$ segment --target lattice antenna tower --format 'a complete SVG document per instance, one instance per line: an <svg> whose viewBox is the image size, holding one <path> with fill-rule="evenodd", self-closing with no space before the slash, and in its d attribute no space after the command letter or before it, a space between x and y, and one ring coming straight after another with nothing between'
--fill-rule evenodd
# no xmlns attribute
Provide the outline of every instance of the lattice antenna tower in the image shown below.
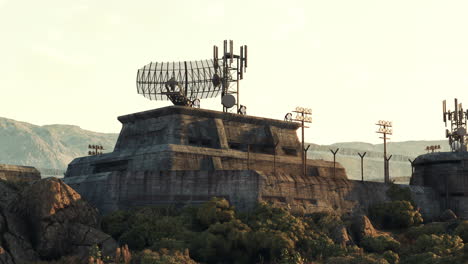
<svg viewBox="0 0 468 264"><path fill-rule="evenodd" d="M468 110L464 111L461 103L458 103L457 97L454 99L455 107L455 111L447 110L446 104L446 100L443 100L443 120L445 124L445 127L447 127L447 121L450 121L450 130L446 128L446 136L449 140L449 144L453 152L458 151L467 151L466 141L467 143L467 128Z"/></svg>
<svg viewBox="0 0 468 264"><path fill-rule="evenodd" d="M235 105L237 113L240 109L239 96L239 80L242 80L247 67L247 46L245 45L241 46L239 55L234 54L234 47L233 40L224 40L223 47L223 54L221 58L219 58L219 52L216 44L213 48L213 57L214 65L216 70L220 69L221 74L222 94L222 98L223 112L226 112Z"/></svg>
<svg viewBox="0 0 468 264"><path fill-rule="evenodd" d="M137 71L136 85L138 93L151 100L169 100L175 105L196 107L200 108L200 99L217 97L220 93L222 96L223 111L227 112L228 109L236 105L236 112L238 112L240 107L239 100L239 80L243 79L243 75L247 66L247 46L240 46L240 55L235 55L233 51L233 40L228 43L225 39L222 57L218 57L218 48L214 45L213 52L213 59L196 61L164 62L152 62L144 66ZM235 81L236 85L232 85Z"/></svg>

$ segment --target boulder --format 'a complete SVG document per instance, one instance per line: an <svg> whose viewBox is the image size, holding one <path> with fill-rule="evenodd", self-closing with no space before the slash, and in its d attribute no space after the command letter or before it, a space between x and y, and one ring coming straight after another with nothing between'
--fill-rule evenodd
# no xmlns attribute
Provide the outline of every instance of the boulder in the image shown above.
<svg viewBox="0 0 468 264"><path fill-rule="evenodd" d="M86 255L90 246L96 243L105 250L104 254L111 255L117 246L117 242L108 235L99 230L98 214L97 210L81 199L81 196L61 180L54 178L48 178L33 183L24 189L18 197L17 202L12 205L12 211L22 215L29 226L31 237L31 241L34 246L35 250L41 258L56 258L66 255Z"/></svg>
<svg viewBox="0 0 468 264"><path fill-rule="evenodd" d="M456 214L450 209L446 209L439 217L440 221L445 222L450 222L448 221L456 220L457 218Z"/></svg>
<svg viewBox="0 0 468 264"><path fill-rule="evenodd" d="M369 219L366 215L357 215L352 218L351 227L350 226L352 237L353 235L355 242L360 242L363 237L369 236L373 237L378 235L379 234L377 230L374 227Z"/></svg>
<svg viewBox="0 0 468 264"><path fill-rule="evenodd" d="M343 246L353 245L353 242L347 231L346 227L343 225L338 225L334 227L333 228L330 232L330 237L334 242Z"/></svg>

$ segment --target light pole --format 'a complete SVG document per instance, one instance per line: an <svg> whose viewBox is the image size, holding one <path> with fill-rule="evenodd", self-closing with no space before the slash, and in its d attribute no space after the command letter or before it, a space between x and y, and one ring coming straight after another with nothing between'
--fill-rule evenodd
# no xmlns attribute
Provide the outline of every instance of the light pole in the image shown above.
<svg viewBox="0 0 468 264"><path fill-rule="evenodd" d="M298 107L296 107L294 111L292 111L296 113L296 117L291 121L298 121L301 123L302 133L302 145L301 149L302 155L303 175L305 176L306 172L305 164L304 145L304 128L309 128L304 125L306 123L312 123L312 117L308 116L312 114L312 110L308 108Z"/></svg>
<svg viewBox="0 0 468 264"><path fill-rule="evenodd" d="M88 149L91 149L88 151L88 155L98 155L103 154L102 150L104 150L103 146L101 145L88 145Z"/></svg>
<svg viewBox="0 0 468 264"><path fill-rule="evenodd" d="M377 133L383 134L383 137L379 137L384 140L384 181L385 183L389 183L389 179L388 162L386 154L386 140L391 138L387 138L387 135L392 135L392 131L391 126L392 128L392 122L388 121L380 120L375 124L379 126Z"/></svg>
<svg viewBox="0 0 468 264"><path fill-rule="evenodd" d="M428 154L430 150L432 154L433 153L435 152L433 151L440 149L440 145L433 145L429 146L426 146L426 151L428 151Z"/></svg>

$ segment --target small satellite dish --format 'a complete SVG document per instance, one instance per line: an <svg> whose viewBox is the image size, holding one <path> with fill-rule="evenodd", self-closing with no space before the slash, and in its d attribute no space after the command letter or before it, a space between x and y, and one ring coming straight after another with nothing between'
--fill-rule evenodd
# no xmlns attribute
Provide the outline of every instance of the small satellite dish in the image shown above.
<svg viewBox="0 0 468 264"><path fill-rule="evenodd" d="M292 113L287 113L285 116L284 121L288 121L291 122L292 120Z"/></svg>
<svg viewBox="0 0 468 264"><path fill-rule="evenodd" d="M227 108L230 108L234 106L236 102L235 97L233 95L229 94L222 96L222 105Z"/></svg>
<svg viewBox="0 0 468 264"><path fill-rule="evenodd" d="M246 106L242 105L240 105L240 107L238 111L238 114L245 115L246 115Z"/></svg>
<svg viewBox="0 0 468 264"><path fill-rule="evenodd" d="M196 98L198 99L193 100L192 103L192 107L195 108L200 108L200 99Z"/></svg>
<svg viewBox="0 0 468 264"><path fill-rule="evenodd" d="M466 131L465 128L461 127L457 129L457 133L459 136L463 136L466 135Z"/></svg>

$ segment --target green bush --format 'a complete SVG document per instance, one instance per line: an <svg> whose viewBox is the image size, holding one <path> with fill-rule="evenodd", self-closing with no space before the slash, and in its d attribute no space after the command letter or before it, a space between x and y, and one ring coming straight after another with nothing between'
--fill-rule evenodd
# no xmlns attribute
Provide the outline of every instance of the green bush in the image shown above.
<svg viewBox="0 0 468 264"><path fill-rule="evenodd" d="M374 205L369 208L369 214L373 221L378 225L384 228L405 228L421 224L424 221L419 211L415 210L411 203L407 201L393 201L391 202L382 203Z"/></svg>
<svg viewBox="0 0 468 264"><path fill-rule="evenodd" d="M425 253L410 255L409 257L402 259L401 264L438 264L439 262L440 257L432 252L425 252Z"/></svg>
<svg viewBox="0 0 468 264"><path fill-rule="evenodd" d="M431 234L439 235L445 233L446 233L446 227L445 223L431 223L423 225L410 227L404 234L408 239L414 240L421 236L422 235L433 235Z"/></svg>
<svg viewBox="0 0 468 264"><path fill-rule="evenodd" d="M182 251L173 251L162 249L156 252L148 249L145 249L134 257L132 259L132 263L145 264L196 264L197 262L190 258L188 250Z"/></svg>
<svg viewBox="0 0 468 264"><path fill-rule="evenodd" d="M448 256L454 254L461 253L464 246L462 239L458 236L454 236L445 234L439 236L437 235L422 235L417 239L413 245L412 250L413 253L420 253L431 252L439 256Z"/></svg>
<svg viewBox="0 0 468 264"><path fill-rule="evenodd" d="M120 245L124 245L127 244L130 249L137 250L141 250L148 246L146 238L146 232L143 228L135 227L123 233L120 237L118 241Z"/></svg>
<svg viewBox="0 0 468 264"><path fill-rule="evenodd" d="M391 237L389 236L382 235L380 236L365 236L361 241L361 247L362 247L368 252L373 253L377 253L381 254L388 250L395 251L393 252L398 252L400 247L400 243Z"/></svg>
<svg viewBox="0 0 468 264"><path fill-rule="evenodd" d="M410 189L406 187L402 187L396 184L391 184L389 188L386 193L389 198L393 201L409 201L414 207L415 205L415 204L412 198Z"/></svg>
<svg viewBox="0 0 468 264"><path fill-rule="evenodd" d="M229 203L226 199L213 197L210 201L203 204L198 210L196 217L199 223L201 228L204 229L208 228L211 224L219 223L228 222L235 219L235 212L233 207L229 205Z"/></svg>
<svg viewBox="0 0 468 264"><path fill-rule="evenodd" d="M389 264L389 262L385 259L379 256L377 256L373 254L355 254L357 255L352 255L337 257L332 257L328 259L325 263L328 264Z"/></svg>
<svg viewBox="0 0 468 264"><path fill-rule="evenodd" d="M398 264L400 259L398 254L390 250L389 251L385 251L383 255L382 255L385 260L390 264Z"/></svg>
<svg viewBox="0 0 468 264"><path fill-rule="evenodd" d="M195 259L208 263L216 263L220 262L229 263L234 263L241 260L246 263L248 263L251 256L246 254L247 248L246 244L247 242L247 236L250 231L250 228L239 220L235 219L229 222L217 223L212 225L206 230L197 234L190 242L190 251L192 252Z"/></svg>
<svg viewBox="0 0 468 264"><path fill-rule="evenodd" d="M464 242L464 243L468 243L468 221L466 220L463 221L462 220L456 228L454 233L459 236L461 237Z"/></svg>
<svg viewBox="0 0 468 264"><path fill-rule="evenodd" d="M121 235L128 229L129 229L128 220L129 219L131 215L129 211L124 211L120 210L111 213L103 217L103 219L101 225L103 231L108 234L112 236L113 238L118 240Z"/></svg>

